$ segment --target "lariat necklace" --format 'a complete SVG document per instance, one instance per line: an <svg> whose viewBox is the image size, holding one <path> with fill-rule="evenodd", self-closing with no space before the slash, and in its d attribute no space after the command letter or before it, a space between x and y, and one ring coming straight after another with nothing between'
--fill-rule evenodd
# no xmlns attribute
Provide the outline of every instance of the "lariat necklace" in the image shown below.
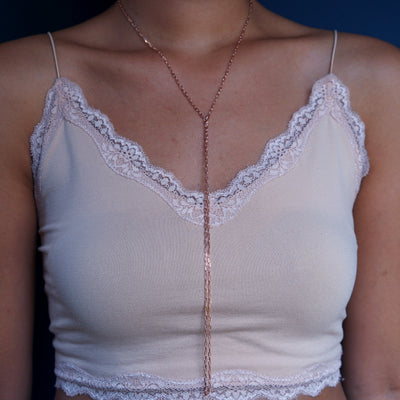
<svg viewBox="0 0 400 400"><path fill-rule="evenodd" d="M207 112L203 113L195 103L179 79L162 50L153 45L143 34L123 5L122 0L118 0L118 4L123 14L131 26L147 47L157 53L165 64L179 89L183 95L202 121L203 135L203 185L204 243L204 397L210 394L211 390L211 267L210 244L210 199L209 176L209 121L218 99L220 96L227 78L230 72L233 61L243 40L250 18L253 8L253 0L249 0L248 5L248 13L226 67L225 71Z"/></svg>

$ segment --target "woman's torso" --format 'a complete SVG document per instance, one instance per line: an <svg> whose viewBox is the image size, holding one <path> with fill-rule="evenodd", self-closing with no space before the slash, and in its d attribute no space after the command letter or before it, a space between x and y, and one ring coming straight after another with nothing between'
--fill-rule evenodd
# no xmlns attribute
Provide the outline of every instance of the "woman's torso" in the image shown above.
<svg viewBox="0 0 400 400"><path fill-rule="evenodd" d="M112 62L107 56L107 50L87 49L73 43L74 32L55 35L62 75L78 82L83 89L90 104L108 115L119 133L141 144L152 163L174 173L186 188L196 190L200 187L201 155L201 125L198 118L179 93L157 57L137 51L134 55L114 54ZM227 84L210 125L212 136L210 140L210 178L212 190L224 188L239 171L258 160L267 141L283 131L293 112L306 103L310 88L314 81L326 74L329 61L331 36L326 34L305 39L292 39L280 44L260 40L243 47L242 52L235 64L237 68L234 85ZM198 94L200 108L206 109L217 78L207 86L204 82L211 76L217 77L226 58L226 49L213 56L214 66L208 69L208 59L203 63L198 59L183 66L181 75L194 97ZM327 389L317 398L323 400L340 400L345 398L340 387ZM279 60L287 57L296 58L296 67L276 68L275 57L272 61L268 55L273 51ZM311 62L292 49L303 46L316 62ZM56 399L68 399L58 391ZM196 75L205 77L196 83ZM298 71L308 71L307 78ZM159 101L168 98L168 103ZM298 69L298 62L304 64ZM171 158L170 154L180 154ZM176 96L171 95L175 90Z"/></svg>

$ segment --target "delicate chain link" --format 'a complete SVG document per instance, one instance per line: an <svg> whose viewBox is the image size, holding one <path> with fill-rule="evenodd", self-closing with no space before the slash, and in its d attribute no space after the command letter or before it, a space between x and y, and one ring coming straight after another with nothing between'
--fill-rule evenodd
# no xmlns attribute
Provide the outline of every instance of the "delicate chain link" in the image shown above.
<svg viewBox="0 0 400 400"><path fill-rule="evenodd" d="M249 0L248 13L245 21L242 27L241 32L232 52L223 75L220 82L207 113L203 113L195 103L179 79L164 53L147 39L122 4L122 0L118 0L118 4L123 14L137 34L143 41L147 47L159 54L162 60L165 64L179 89L188 102L201 119L203 124L203 187L204 201L203 205L204 219L204 397L210 394L211 390L211 257L210 218L210 199L209 176L209 119L222 92L224 85L232 67L233 61L243 40L253 9L253 0Z"/></svg>

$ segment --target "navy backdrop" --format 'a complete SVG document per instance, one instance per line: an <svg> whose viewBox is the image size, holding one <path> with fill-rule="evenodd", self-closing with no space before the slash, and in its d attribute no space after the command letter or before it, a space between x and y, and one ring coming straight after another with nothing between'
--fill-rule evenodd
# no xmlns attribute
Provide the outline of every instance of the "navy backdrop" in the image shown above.
<svg viewBox="0 0 400 400"><path fill-rule="evenodd" d="M400 47L400 2L396 0L365 1L359 0L334 0L330 1L312 0L265 0L260 2L271 10L288 18L307 25L316 27L363 34L375 37L392 43ZM6 41L34 34L58 30L85 20L107 8L113 2L108 0L79 0L59 1L51 0L32 1L25 0L3 4L0 18L0 42ZM37 274L36 319L34 345L34 372L32 400L53 400L54 396L53 358L51 346L51 337L48 331L47 303L42 288L41 268L40 263Z"/></svg>
<svg viewBox="0 0 400 400"><path fill-rule="evenodd" d="M264 0L260 2L273 11L295 21L311 26L363 34L373 36L400 46L400 2L396 0L333 0L329 1L319 0ZM2 11L0 15L0 42L37 33L57 30L80 22L107 8L114 1L106 0L70 0L66 1L48 0L33 1L21 0L17 2L10 2L6 5L2 3Z"/></svg>

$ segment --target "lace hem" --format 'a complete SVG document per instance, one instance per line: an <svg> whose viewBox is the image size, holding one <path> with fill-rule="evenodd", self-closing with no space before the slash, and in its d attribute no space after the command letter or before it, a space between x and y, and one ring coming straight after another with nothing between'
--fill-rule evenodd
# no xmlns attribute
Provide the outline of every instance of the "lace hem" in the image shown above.
<svg viewBox="0 0 400 400"><path fill-rule="evenodd" d="M117 133L108 117L104 113L89 106L81 88L66 78L59 78L49 92L42 122L36 127L31 139L31 148L33 163L33 171L37 170L41 157L43 137L49 129L52 113L56 113L57 106L62 105L63 118L78 126L91 136L106 164L115 172L120 175L136 181L151 189L162 197L180 217L196 224L203 225L203 196L201 192L185 189L173 173L152 164L141 146L137 143ZM364 146L365 134L365 127L359 116L351 110L349 90L334 74L329 74L314 83L308 103L293 114L286 131L268 141L260 158L257 163L239 171L227 187L210 193L211 206L210 221L212 226L223 224L233 218L250 199L261 185L285 174L296 165L302 153L312 126L329 111L333 112L332 103L339 104L340 112L345 115L342 121L349 126L355 142L356 168L360 171L358 182L368 171L368 157Z"/></svg>
<svg viewBox="0 0 400 400"><path fill-rule="evenodd" d="M62 389L68 396L87 395L96 400L203 400L203 378L186 381L177 381L165 379L157 376L141 373L119 376L95 377L70 364L59 364L55 371L57 376L56 387ZM212 390L206 399L213 400L254 400L258 399L275 400L294 400L300 395L317 396L326 386L335 387L340 381L339 362L334 365L328 366L322 364L307 370L303 373L295 376L281 377L267 377L250 371L238 370L225 370L212 375Z"/></svg>

